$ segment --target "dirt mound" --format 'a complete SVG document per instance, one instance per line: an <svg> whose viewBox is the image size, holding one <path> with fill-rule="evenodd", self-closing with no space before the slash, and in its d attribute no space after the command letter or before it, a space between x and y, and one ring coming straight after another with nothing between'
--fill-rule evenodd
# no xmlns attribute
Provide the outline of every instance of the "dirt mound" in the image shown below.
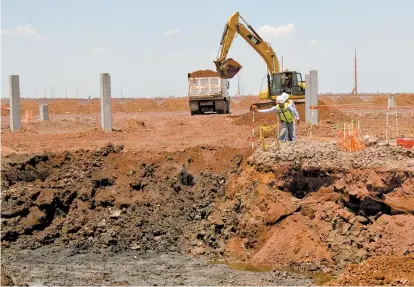
<svg viewBox="0 0 414 287"><path fill-rule="evenodd" d="M350 120L351 118L350 116L346 114L342 111L336 108L332 107L320 107L318 111L318 117L320 122L324 122L329 124L332 123L342 123ZM322 101L319 101L319 105L326 105L326 103Z"/></svg>
<svg viewBox="0 0 414 287"><path fill-rule="evenodd" d="M368 93L366 94L321 94L319 98L327 104L348 105L357 105L361 106L365 105L369 105L386 106L388 97L394 95L397 105L402 106L407 106L414 105L414 94L406 93L381 94L377 93Z"/></svg>
<svg viewBox="0 0 414 287"><path fill-rule="evenodd" d="M147 132L152 130L151 128L146 125L144 121L133 119L128 119L125 123L121 130L122 132L127 133Z"/></svg>
<svg viewBox="0 0 414 287"><path fill-rule="evenodd" d="M278 118L276 113L265 113L255 112L255 125L258 130L260 125L271 125L276 123L277 118ZM249 112L244 114L235 116L228 116L233 119L234 119L233 123L236 125L249 125L249 127L252 123L252 114L253 113ZM298 104L297 103L296 108L303 122L305 118L305 114L304 105L300 105ZM256 102L258 102L253 100L251 103L247 102L248 103L243 103L244 108L250 108L250 105Z"/></svg>
<svg viewBox="0 0 414 287"><path fill-rule="evenodd" d="M312 229L308 227L309 221L306 216L302 216L300 213L296 213L287 219L281 222L279 226L270 232L271 234L269 239L265 243L263 247L258 250L251 260L254 264L269 265L276 265L281 262L286 262L289 257L290 263L299 262L312 263L325 261L331 263L332 254L327 246L323 242L317 233L318 229ZM301 247L306 244L307 248ZM295 225L295 229L291 227Z"/></svg>
<svg viewBox="0 0 414 287"><path fill-rule="evenodd" d="M414 94L397 94L395 97L396 102L397 106L401 106L406 105L406 106L413 105L414 107Z"/></svg>
<svg viewBox="0 0 414 287"><path fill-rule="evenodd" d="M189 77L192 78L210 77L218 77L221 75L217 72L212 70L199 70L191 73L189 73Z"/></svg>
<svg viewBox="0 0 414 287"><path fill-rule="evenodd" d="M354 264L347 267L342 275L338 278L328 283L329 286L348 285L370 286L374 285L409 286L414 286L414 255L409 256L387 257L384 256L372 258L358 265Z"/></svg>
<svg viewBox="0 0 414 287"><path fill-rule="evenodd" d="M258 113L256 111L255 116L255 121L254 123L256 127L262 125L268 125L275 124L277 119L277 117L276 113L268 113L270 114ZM233 123L236 125L247 125L251 126L253 122L252 113L250 112L242 115L232 116L228 116L233 119L234 119Z"/></svg>

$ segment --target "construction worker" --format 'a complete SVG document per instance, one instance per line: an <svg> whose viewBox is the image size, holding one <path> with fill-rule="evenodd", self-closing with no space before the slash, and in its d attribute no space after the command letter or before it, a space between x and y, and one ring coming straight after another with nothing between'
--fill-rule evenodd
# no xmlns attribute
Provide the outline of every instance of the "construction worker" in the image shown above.
<svg viewBox="0 0 414 287"><path fill-rule="evenodd" d="M290 78L286 74L282 74L281 78L282 82L282 91L284 92L288 92L290 87L289 86L289 82Z"/></svg>
<svg viewBox="0 0 414 287"><path fill-rule="evenodd" d="M256 110L261 113L277 112L280 121L282 126L282 131L279 137L280 141L284 142L289 141L296 141L296 136L295 119L299 125L300 120L299 115L292 101L288 101L289 95L283 92L282 95L278 96L276 100L277 100L277 105L273 107L268 109L258 110L254 104L252 107L253 110Z"/></svg>

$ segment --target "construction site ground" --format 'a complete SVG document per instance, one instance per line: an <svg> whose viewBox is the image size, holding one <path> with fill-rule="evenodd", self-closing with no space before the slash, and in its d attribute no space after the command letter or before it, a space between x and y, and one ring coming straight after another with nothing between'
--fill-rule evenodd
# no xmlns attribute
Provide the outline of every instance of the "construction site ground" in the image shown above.
<svg viewBox="0 0 414 287"><path fill-rule="evenodd" d="M232 98L229 115L190 115L187 98L163 99L113 99L113 131L105 134L100 127L99 100L59 99L21 100L21 114L23 120L28 110L34 115L30 121L23 121L21 130L13 134L9 128L9 111L6 100L2 102L1 143L2 162L1 229L2 285L48 284L59 285L395 285L414 285L414 150L395 145L395 135L414 138L414 94L396 94L397 105L405 108L389 111L388 142L386 145L386 110L372 106L387 106L387 95L322 95L319 105L351 105L359 108L327 107L319 109L319 124L311 127L304 122L304 108L298 107L302 120L297 127L298 141L282 144L279 150L274 143L267 151L260 150L260 142L256 137L255 150L251 149L252 115L248 108L257 98L252 96ZM336 145L338 129L351 120L359 121L362 136L378 139L378 143L357 152L345 152ZM275 124L276 115L255 114L255 134L257 138L260 125ZM49 121L38 121L38 104L49 102Z"/></svg>

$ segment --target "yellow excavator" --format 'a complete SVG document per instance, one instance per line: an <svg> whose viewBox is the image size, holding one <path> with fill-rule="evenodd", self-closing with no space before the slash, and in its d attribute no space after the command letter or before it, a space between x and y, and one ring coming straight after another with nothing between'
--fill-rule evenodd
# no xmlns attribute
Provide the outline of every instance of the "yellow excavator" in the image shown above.
<svg viewBox="0 0 414 287"><path fill-rule="evenodd" d="M295 71L280 71L279 62L275 53L270 44L264 41L253 28L253 27L246 22L238 12L229 17L224 29L220 44L220 52L218 57L214 62L217 70L222 78L228 79L232 78L239 72L242 67L237 61L227 57L231 45L237 33L263 58L267 66L267 85L265 91L259 93L259 98L260 102L255 104L258 108L266 106L271 106L276 104L276 97L285 92L290 96L289 98L295 103L303 104L305 101L305 83L300 73ZM240 22L241 19L244 23Z"/></svg>

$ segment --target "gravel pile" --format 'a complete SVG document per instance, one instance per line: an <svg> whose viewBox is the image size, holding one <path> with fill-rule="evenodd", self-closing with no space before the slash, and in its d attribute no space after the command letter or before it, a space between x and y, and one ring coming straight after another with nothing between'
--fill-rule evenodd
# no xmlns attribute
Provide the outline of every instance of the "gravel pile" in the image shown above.
<svg viewBox="0 0 414 287"><path fill-rule="evenodd" d="M389 168L414 168L414 150L408 149L397 146L385 145L379 145L367 148L361 151L353 152L347 152L340 150L336 143L328 142L320 142L307 140L303 141L289 142L281 144L280 152L275 144L266 151L260 149L255 152L249 160L250 163L260 167L268 167L278 163L288 162L300 165L322 166L348 168L358 169L374 167L385 166Z"/></svg>

